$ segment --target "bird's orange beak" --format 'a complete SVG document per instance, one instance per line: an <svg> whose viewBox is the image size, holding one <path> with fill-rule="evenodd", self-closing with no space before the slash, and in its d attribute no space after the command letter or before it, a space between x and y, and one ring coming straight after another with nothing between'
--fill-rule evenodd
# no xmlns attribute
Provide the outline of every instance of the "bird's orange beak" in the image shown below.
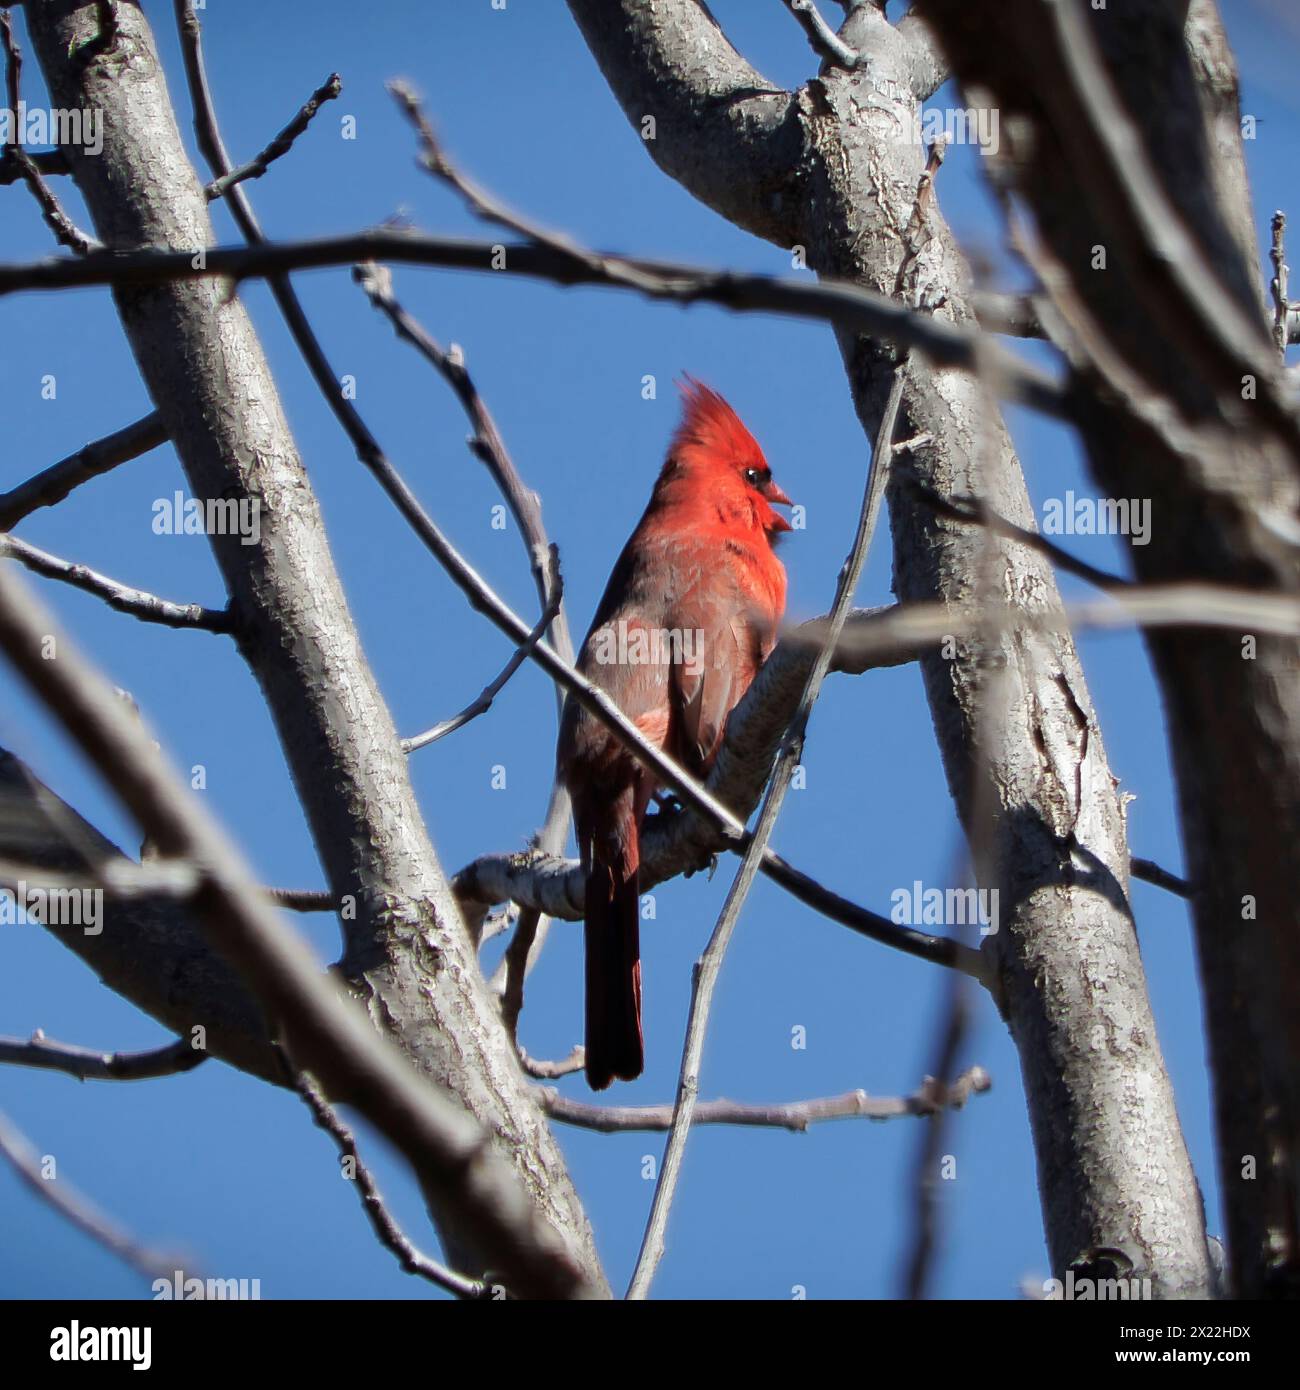
<svg viewBox="0 0 1300 1390"><path fill-rule="evenodd" d="M762 489L762 494L769 503L778 505L793 506L792 500L775 481L770 479ZM772 529L779 532L786 532L792 529L789 523L782 517L777 515Z"/></svg>

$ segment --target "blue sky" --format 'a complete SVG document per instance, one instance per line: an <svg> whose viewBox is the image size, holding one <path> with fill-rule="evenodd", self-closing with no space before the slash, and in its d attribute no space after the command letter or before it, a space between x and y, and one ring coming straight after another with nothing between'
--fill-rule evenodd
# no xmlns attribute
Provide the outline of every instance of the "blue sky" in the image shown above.
<svg viewBox="0 0 1300 1390"><path fill-rule="evenodd" d="M659 173L620 114L560 0L357 6L324 0L311 11L226 0L204 11L207 61L227 145L237 161L256 152L334 68L344 93L250 195L268 233L282 238L345 232L402 213L430 231L481 233L451 195L416 169L412 141L382 84L403 75L421 89L450 151L466 170L530 215L598 247L785 274L789 255L732 228ZM584 632L615 556L642 509L677 413L671 380L685 369L727 395L763 445L780 484L807 509L807 528L785 544L792 618L825 611L852 531L868 455L829 330L817 325L650 304L611 292L398 268L395 293L439 340L459 343L561 550L571 625ZM184 1076L120 1086L0 1068L0 1105L68 1179L147 1241L188 1251L206 1274L260 1279L264 1297L438 1297L376 1245L331 1147L296 1099L212 1062ZM806 1134L704 1128L692 1136L655 1294L668 1297L884 1297L895 1293L908 1243L915 1122L826 1124ZM755 1100L914 1091L929 1064L947 984L932 968L859 939L759 881L725 964L703 1071L703 1094ZM365 475L310 381L262 285L244 286L314 485L365 646L402 733L413 733L459 709L497 670L509 647L465 602ZM884 911L895 887L948 882L960 845L917 670L830 678L807 740L807 787L788 796L775 847L841 893ZM177 767L206 766L206 799L268 882L306 887L324 882L265 707L229 641L142 625L64 587L33 580L87 653L138 702ZM297 277L298 289L337 370L357 378L357 404L390 455L464 553L530 621L536 602L518 534L491 529L496 493L464 445L466 426L453 399L338 270ZM150 405L104 291L0 298L1 489L144 413ZM943 1186L939 1296L1005 1298L1048 1271L1016 1052L989 1001L978 998L965 1060L986 1066L995 1083L948 1130L958 1177ZM414 778L443 867L523 845L543 816L553 767L554 702L540 672L524 669L485 718L414 757ZM153 535L152 503L186 484L166 447L78 490L66 504L21 523L22 537L169 598L220 605L223 589L204 539ZM1080 644L1112 767L1128 794L1132 852L1181 867L1161 704L1139 641L1109 634ZM0 1031L128 1050L163 1043L167 1035L34 926L0 928ZM1214 1232L1219 1230L1201 1016L1186 913L1178 899L1135 883L1133 900L1157 1021ZM663 884L644 934L647 1068L618 1102L664 1101L673 1094L693 963L709 934L735 866L724 861L715 877ZM62 1222L0 1166L0 1296L146 1296L146 1282ZM1296 104L1284 63L1295 32L1264 0L1225 5L1259 135L1248 147L1257 227L1293 192ZM662 1153L661 1136L604 1136L559 1131L614 1285L626 1284L653 1192L643 1158ZM120 845L134 847L138 831L7 672L0 671L0 740ZM559 923L530 986L520 1038L534 1056L563 1056L581 1035L580 928ZM739 48L774 81L796 86L815 69L799 29L776 1L713 0L712 9ZM1036 505L1088 487L1070 436L1015 410L1009 416ZM973 153L955 149L940 175L940 204L973 256L999 260L999 235ZM0 258L26 261L52 250L30 197L0 189ZM435 1246L414 1185L380 1142L361 1131L383 1187L416 1243ZM151 6L179 118L191 147L190 115L167 6ZM863 577L859 602L888 601L890 558L880 543ZM1066 538L1083 559L1115 570L1126 563L1112 538ZM327 960L338 952L331 920L293 917ZM43 100L34 59L25 68L27 101ZM641 398L645 374L658 378L657 400ZM342 117L355 116L357 139L341 139ZM219 240L237 235L218 207Z"/></svg>

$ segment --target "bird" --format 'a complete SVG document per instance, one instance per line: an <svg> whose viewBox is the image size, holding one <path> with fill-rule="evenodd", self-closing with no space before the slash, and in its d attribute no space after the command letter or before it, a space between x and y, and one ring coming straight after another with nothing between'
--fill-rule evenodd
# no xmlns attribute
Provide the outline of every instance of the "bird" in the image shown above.
<svg viewBox="0 0 1300 1390"><path fill-rule="evenodd" d="M774 507L794 505L775 481L761 447L723 396L689 375L680 382L682 414L644 513L614 566L576 665L580 673L609 696L647 740L701 780L716 760L730 716L774 646L786 603L787 575L774 546L793 527ZM601 721L570 697L561 718L556 772L570 793L584 880L585 1074L593 1091L636 1078L644 1068L639 917L640 836L648 809L660 786L656 774L639 762Z"/></svg>

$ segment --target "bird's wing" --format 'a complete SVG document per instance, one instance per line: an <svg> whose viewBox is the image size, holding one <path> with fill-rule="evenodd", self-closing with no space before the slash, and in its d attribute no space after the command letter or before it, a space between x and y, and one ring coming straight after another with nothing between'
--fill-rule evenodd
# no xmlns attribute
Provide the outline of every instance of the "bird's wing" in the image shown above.
<svg viewBox="0 0 1300 1390"><path fill-rule="evenodd" d="M763 658L764 626L757 618L754 603L745 591L743 571L728 563L719 563L715 552L712 565L700 573L697 580L684 586L673 607L673 620L682 632L681 659L672 664L670 685L675 725L674 749L691 770L702 773L711 766L723 738L728 717L749 686Z"/></svg>

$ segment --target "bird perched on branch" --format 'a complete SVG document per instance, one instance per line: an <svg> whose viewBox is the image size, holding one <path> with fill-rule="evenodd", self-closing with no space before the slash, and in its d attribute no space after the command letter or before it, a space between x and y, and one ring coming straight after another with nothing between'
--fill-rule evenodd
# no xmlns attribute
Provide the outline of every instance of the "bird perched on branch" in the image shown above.
<svg viewBox="0 0 1300 1390"><path fill-rule="evenodd" d="M688 377L682 387L683 415L643 516L616 563L577 664L582 674L607 693L648 740L701 779L716 759L728 719L775 643L786 597L786 574L773 546L790 524L772 508L791 501L775 482L761 448L727 402L718 393ZM570 698L562 720L557 755L558 770L571 794L585 883L586 1077L594 1090L637 1077L643 1069L638 876L641 826L658 781L599 720Z"/></svg>

